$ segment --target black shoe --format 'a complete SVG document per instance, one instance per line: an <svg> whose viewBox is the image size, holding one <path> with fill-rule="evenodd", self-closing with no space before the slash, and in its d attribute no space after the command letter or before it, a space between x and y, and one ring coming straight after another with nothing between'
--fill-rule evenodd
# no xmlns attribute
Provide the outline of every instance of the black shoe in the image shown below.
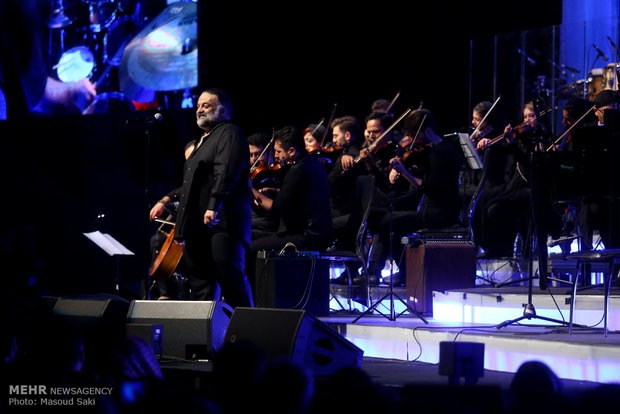
<svg viewBox="0 0 620 414"><path fill-rule="evenodd" d="M340 276L330 281L331 284L344 285L348 285L349 283L349 278L346 270L340 274Z"/></svg>
<svg viewBox="0 0 620 414"><path fill-rule="evenodd" d="M361 285L365 284L365 279L362 275L357 275L352 278L352 284L355 285ZM377 276L371 275L369 275L369 286L374 287L378 286L378 280Z"/></svg>
<svg viewBox="0 0 620 414"><path fill-rule="evenodd" d="M390 280L392 277L393 281L393 286L404 286L406 282L406 281L405 277L401 276L400 272L396 272L391 276L387 276L382 279L382 284L390 285Z"/></svg>

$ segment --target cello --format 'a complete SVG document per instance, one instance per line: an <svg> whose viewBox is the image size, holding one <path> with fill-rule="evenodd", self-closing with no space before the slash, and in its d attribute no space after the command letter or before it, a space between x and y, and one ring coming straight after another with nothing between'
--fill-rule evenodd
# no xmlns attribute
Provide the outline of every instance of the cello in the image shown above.
<svg viewBox="0 0 620 414"><path fill-rule="evenodd" d="M167 279L171 277L179 263L183 253L183 244L176 241L174 238L175 223L164 220L156 219L156 221L166 224L172 225L172 229L167 233L160 228L159 231L167 236L165 241L153 262L150 271L150 276L156 279Z"/></svg>

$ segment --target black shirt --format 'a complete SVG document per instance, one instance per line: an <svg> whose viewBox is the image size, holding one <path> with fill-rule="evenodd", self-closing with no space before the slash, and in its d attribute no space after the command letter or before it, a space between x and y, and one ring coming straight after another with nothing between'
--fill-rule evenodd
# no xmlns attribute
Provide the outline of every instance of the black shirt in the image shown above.
<svg viewBox="0 0 620 414"><path fill-rule="evenodd" d="M280 219L286 233L291 234L303 234L307 236L327 237L331 234L332 226L328 180L324 165L314 157L305 154L300 156L285 174L280 191L274 200L271 210L272 216Z"/></svg>
<svg viewBox="0 0 620 414"><path fill-rule="evenodd" d="M239 127L228 122L222 122L214 127L202 143L190 156L185 163L181 195L179 205L175 233L178 240L197 235L205 234L208 230L203 221L205 210L215 210L220 223L214 227L213 231L226 231L233 237L243 241L249 245L251 229L251 194L248 187L249 173L249 150L245 135Z"/></svg>

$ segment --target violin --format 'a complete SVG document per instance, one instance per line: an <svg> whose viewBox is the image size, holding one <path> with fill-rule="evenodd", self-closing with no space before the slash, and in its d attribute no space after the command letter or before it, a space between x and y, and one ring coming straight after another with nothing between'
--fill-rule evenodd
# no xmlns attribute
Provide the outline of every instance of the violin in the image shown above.
<svg viewBox="0 0 620 414"><path fill-rule="evenodd" d="M408 108L403 114L374 141L367 147L370 153L376 153L380 149L385 147L389 144L390 140L384 140L385 136L407 115L411 112L412 108ZM356 164L360 162L363 157L359 156L354 159L354 163Z"/></svg>
<svg viewBox="0 0 620 414"><path fill-rule="evenodd" d="M531 124L527 122L523 122L525 123L520 124L513 128L509 134L505 133L495 138L491 139L487 147L492 145L504 139L505 138L509 137L513 140L519 135L534 129L536 126Z"/></svg>
<svg viewBox="0 0 620 414"><path fill-rule="evenodd" d="M401 156L401 160L406 163L418 164L421 160L425 158L427 154L431 147L426 144L416 143L408 148L403 152Z"/></svg>
<svg viewBox="0 0 620 414"><path fill-rule="evenodd" d="M593 106L587 111L576 121L562 134L556 139L554 140L553 144L546 148L545 152L548 152L556 149L556 145L557 147L567 135L571 132L573 128L583 120L591 111L595 109L595 106Z"/></svg>
<svg viewBox="0 0 620 414"><path fill-rule="evenodd" d="M267 183L271 183L271 186L278 186L283 172L284 163L279 163L269 164L264 161L259 161L250 171L250 178L254 187L258 189L267 186Z"/></svg>
<svg viewBox="0 0 620 414"><path fill-rule="evenodd" d="M472 142L476 143L479 140L484 138L494 130L494 128L490 125L489 125L483 129L479 130L477 134L476 135L472 135Z"/></svg>
<svg viewBox="0 0 620 414"><path fill-rule="evenodd" d="M532 124L527 121L515 126L512 130L508 135L505 133L491 140L487 146L487 147L492 145L500 141L505 138L509 137L512 139L514 139L519 135L532 130L538 126L536 124ZM552 109L549 107L539 113L540 117L545 114Z"/></svg>
<svg viewBox="0 0 620 414"><path fill-rule="evenodd" d="M420 156L426 156L427 151L430 150L430 146L427 144L418 142L418 136L426 118L426 113L422 119L419 125L415 135L413 138L407 137L399 142L399 145L405 150L401 157L402 161L410 160L413 164L417 163L421 160ZM420 103L420 110L422 106Z"/></svg>

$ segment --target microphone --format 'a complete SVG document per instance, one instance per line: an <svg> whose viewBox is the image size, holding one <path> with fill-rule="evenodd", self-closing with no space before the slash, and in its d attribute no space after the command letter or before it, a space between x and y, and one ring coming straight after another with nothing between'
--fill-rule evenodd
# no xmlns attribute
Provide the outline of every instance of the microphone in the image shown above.
<svg viewBox="0 0 620 414"><path fill-rule="evenodd" d="M536 65L536 61L528 56L524 51L519 48L516 48L517 51L520 55L521 53L530 65L534 66Z"/></svg>
<svg viewBox="0 0 620 414"><path fill-rule="evenodd" d="M603 57L601 58L605 61L608 61L608 57L605 55L603 51L598 48L595 44L592 44L592 45L597 52L598 53L597 57Z"/></svg>
<svg viewBox="0 0 620 414"><path fill-rule="evenodd" d="M162 120L164 116L160 113L156 113L145 117L144 117L133 119L129 119L125 121L125 124L142 123L158 122Z"/></svg>
<svg viewBox="0 0 620 414"><path fill-rule="evenodd" d="M557 63L550 59L546 61L552 64L552 65L561 68L559 69L567 70L571 72L578 73L580 72L580 70L566 65L561 63Z"/></svg>

